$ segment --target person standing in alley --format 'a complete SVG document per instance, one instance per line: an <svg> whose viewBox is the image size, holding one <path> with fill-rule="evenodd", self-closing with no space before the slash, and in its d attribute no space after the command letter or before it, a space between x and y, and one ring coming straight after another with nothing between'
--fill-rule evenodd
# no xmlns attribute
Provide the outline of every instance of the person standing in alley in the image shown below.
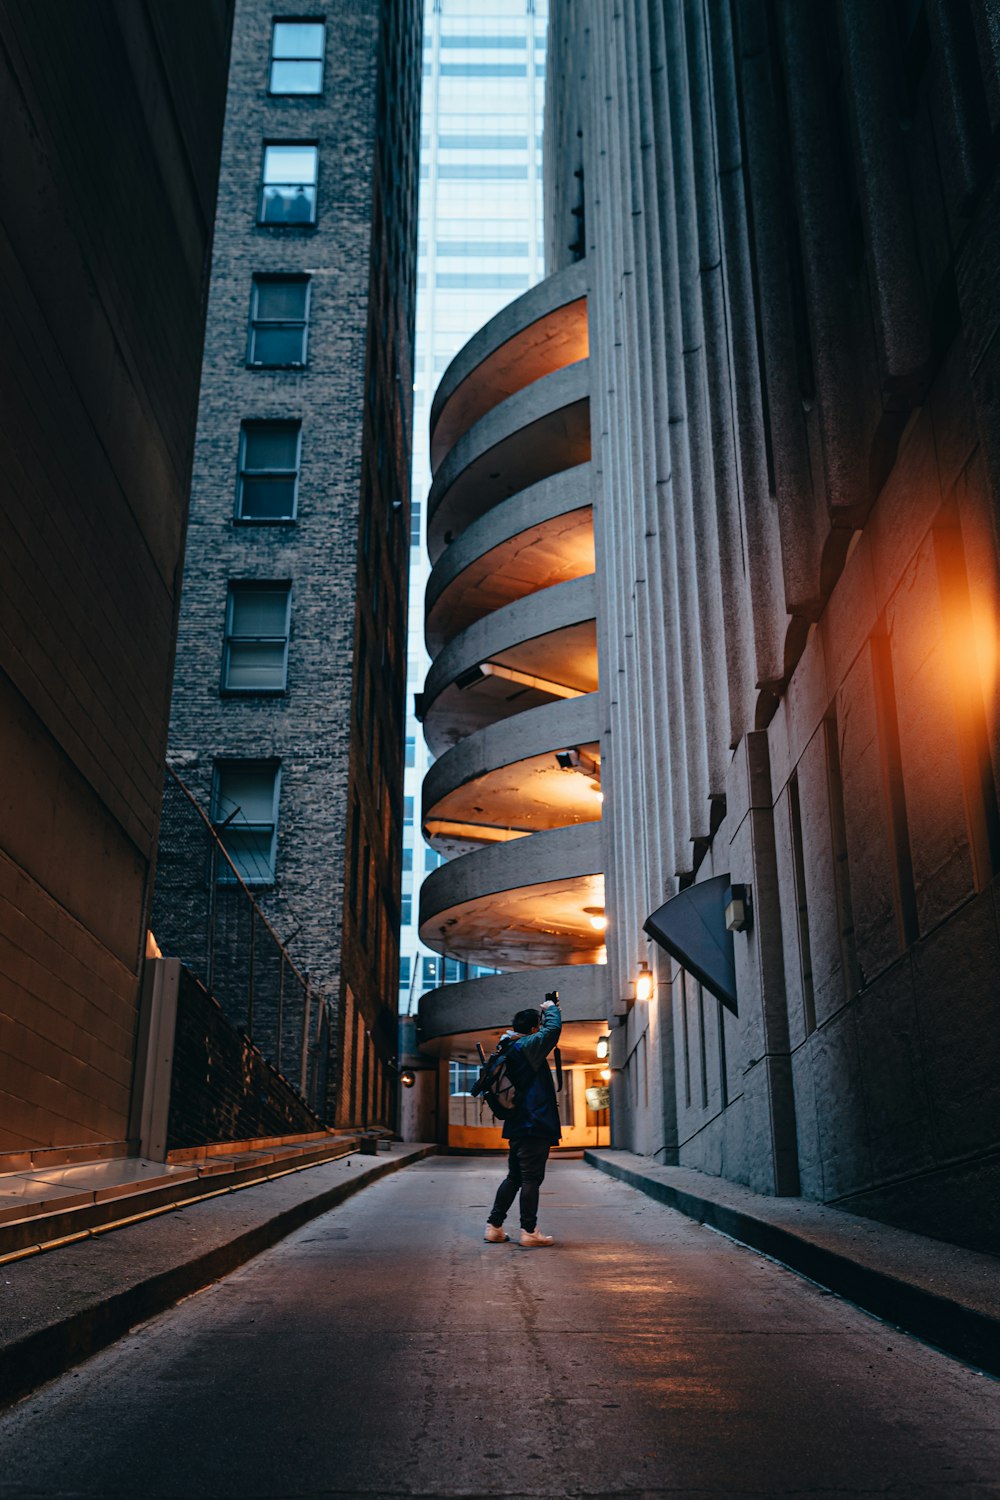
<svg viewBox="0 0 1000 1500"><path fill-rule="evenodd" d="M562 1025L557 992L552 992L538 1009L523 1009L514 1016L511 1029L502 1040L509 1041L508 1065L516 1090L514 1112L504 1123L503 1136L509 1142L508 1171L497 1192L484 1237L487 1242L498 1243L508 1240L502 1223L520 1191L520 1246L529 1247L551 1245L554 1237L541 1233L537 1227L539 1191L551 1147L560 1140L560 1125L556 1093L547 1058L559 1041Z"/></svg>

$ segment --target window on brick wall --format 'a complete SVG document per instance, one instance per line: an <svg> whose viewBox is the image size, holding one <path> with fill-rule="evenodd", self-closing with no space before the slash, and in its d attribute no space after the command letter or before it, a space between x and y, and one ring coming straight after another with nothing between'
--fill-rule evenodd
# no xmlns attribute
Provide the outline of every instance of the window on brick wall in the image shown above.
<svg viewBox="0 0 1000 1500"><path fill-rule="evenodd" d="M294 95L319 95L323 88L323 64L325 40L325 25L322 20L308 19L275 20L273 25L269 79L269 92L273 94Z"/></svg>
<svg viewBox="0 0 1000 1500"><path fill-rule="evenodd" d="M241 431L236 515L240 521L277 522L293 520L296 514L301 442L301 424L297 421L244 422Z"/></svg>
<svg viewBox="0 0 1000 1500"><path fill-rule="evenodd" d="M290 583L231 582L228 591L222 686L227 693L262 693L283 692L286 686L290 609Z"/></svg>
<svg viewBox="0 0 1000 1500"><path fill-rule="evenodd" d="M278 762L216 762L213 788L212 815L216 830L240 876L247 885L270 885L274 883L277 818L280 772ZM219 884L234 884L233 874L228 864L220 858L217 876Z"/></svg>
<svg viewBox="0 0 1000 1500"><path fill-rule="evenodd" d="M310 285L308 276L271 276L257 275L253 280L247 360L249 365L259 368L297 368L305 365L306 359Z"/></svg>
<svg viewBox="0 0 1000 1500"><path fill-rule="evenodd" d="M264 145L258 212L258 223L279 226L308 226L316 223L318 164L318 147L313 143L275 143Z"/></svg>
<svg viewBox="0 0 1000 1500"><path fill-rule="evenodd" d="M410 984L412 963L411 957L407 955L400 958L399 979L399 985L400 989L408 989Z"/></svg>

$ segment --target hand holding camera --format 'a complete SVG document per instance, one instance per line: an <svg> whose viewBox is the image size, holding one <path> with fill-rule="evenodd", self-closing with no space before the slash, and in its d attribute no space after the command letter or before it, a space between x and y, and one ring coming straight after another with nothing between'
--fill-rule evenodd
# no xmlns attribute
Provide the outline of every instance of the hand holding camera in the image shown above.
<svg viewBox="0 0 1000 1500"><path fill-rule="evenodd" d="M558 991L546 992L545 998L539 1008L543 1011L558 1003Z"/></svg>

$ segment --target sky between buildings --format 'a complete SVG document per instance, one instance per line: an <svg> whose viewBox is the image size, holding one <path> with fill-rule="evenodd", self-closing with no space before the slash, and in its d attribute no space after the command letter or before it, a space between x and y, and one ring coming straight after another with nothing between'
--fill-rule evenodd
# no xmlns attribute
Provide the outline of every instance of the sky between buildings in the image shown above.
<svg viewBox="0 0 1000 1500"><path fill-rule="evenodd" d="M422 688L429 664L423 638L424 593L430 569L424 546L424 509L431 481L427 424L434 392L451 359L480 326L543 276L541 149L548 0L426 0L424 33L414 417L413 502L408 649L404 849L399 1007L405 1015L424 991L468 976L464 966L420 946L416 928L421 880L439 861L420 836L420 787L431 760L413 712L414 694Z"/></svg>

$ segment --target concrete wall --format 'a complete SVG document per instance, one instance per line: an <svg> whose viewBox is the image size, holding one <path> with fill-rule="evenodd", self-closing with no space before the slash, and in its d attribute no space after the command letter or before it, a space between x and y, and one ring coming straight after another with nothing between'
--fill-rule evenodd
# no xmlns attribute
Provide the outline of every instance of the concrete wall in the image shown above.
<svg viewBox="0 0 1000 1500"><path fill-rule="evenodd" d="M0 15L0 93L4 355L0 372L0 426L6 461L0 533L0 1149L122 1141L128 1130L139 986L156 837L204 319L204 284L215 202L232 6L220 0L181 10L163 0L120 2L93 7L9 4Z"/></svg>
<svg viewBox="0 0 1000 1500"><path fill-rule="evenodd" d="M996 32L978 3L931 4L906 12L861 0L819 6L560 3L552 9L546 161L551 267L566 265L583 198L589 294L601 663L609 968L617 1004L615 1124L621 1143L777 1192L801 1192L970 1244L995 1246L1000 1020L995 1001L1000 820L997 809L998 454L997 129L1000 119ZM644 917L685 884L721 873L753 887L754 927L734 938L740 1014L734 1018L645 942ZM632 1004L630 982L642 958L658 972L653 1003Z"/></svg>
<svg viewBox="0 0 1000 1500"><path fill-rule="evenodd" d="M211 801L213 770L218 759L272 759L280 764L276 880L262 902L297 964L341 1009L329 1113L343 1122L391 1118L386 1058L394 1051L402 806L402 764L417 163L416 140L421 14L417 0L372 0L326 10L325 90L321 96L270 96L267 85L272 19L302 16L301 6L238 0L203 378L170 744L171 760L205 807ZM292 583L287 691L277 696L223 697L220 688L227 583L254 579ZM297 520L292 526L233 524L241 421L287 417L301 422L302 440ZM285 271L310 276L308 363L302 371L247 368L247 330L253 274ZM311 140L319 145L318 211L315 228L257 226L256 211L263 142Z"/></svg>

